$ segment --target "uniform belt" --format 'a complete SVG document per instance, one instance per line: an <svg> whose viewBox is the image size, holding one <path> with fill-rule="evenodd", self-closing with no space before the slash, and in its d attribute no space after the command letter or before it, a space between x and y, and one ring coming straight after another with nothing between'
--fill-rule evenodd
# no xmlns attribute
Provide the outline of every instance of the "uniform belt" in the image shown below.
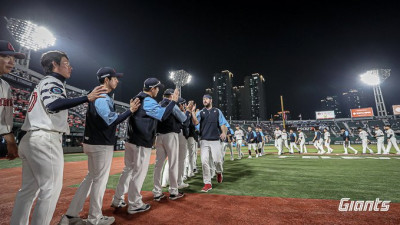
<svg viewBox="0 0 400 225"><path fill-rule="evenodd" d="M41 131L51 133L60 134L64 134L64 132L52 131L40 129L35 129L37 130L30 130L27 132L32 132Z"/></svg>

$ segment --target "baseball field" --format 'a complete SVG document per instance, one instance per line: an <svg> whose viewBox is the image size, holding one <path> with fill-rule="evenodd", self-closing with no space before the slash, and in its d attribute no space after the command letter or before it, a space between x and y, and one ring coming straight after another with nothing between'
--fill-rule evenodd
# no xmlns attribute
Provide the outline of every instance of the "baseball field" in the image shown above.
<svg viewBox="0 0 400 225"><path fill-rule="evenodd" d="M175 201L165 200L158 202L152 201L153 173L155 152L152 153L151 164L143 188L144 201L151 204L151 210L141 214L131 215L127 214L125 209L115 209L110 207L110 202L123 167L123 151L114 153L113 163L104 199L103 214L116 217L116 224L289 224L400 224L400 155L395 155L392 149L391 155L380 155L360 154L361 146L353 145L359 151L358 155L343 155L342 146L332 146L334 150L333 154L318 155L312 146L308 146L308 154L288 154L286 149L284 155L278 156L274 147L269 145L265 147L267 155L257 158L247 159L247 148L244 149L245 158L231 161L228 151L225 158L223 183L219 184L213 179L213 189L208 193L200 193L203 184L202 179L201 163L198 159L198 172L195 177L189 178L186 182L191 185L182 191L186 192L186 197ZM87 158L85 154L65 154L64 186L51 224L56 224L67 208L79 184L87 173ZM4 159L0 161L0 174L2 186L0 211L2 216L0 220L0 224L9 224L15 196L21 183L21 160L10 161ZM348 202L357 200L374 201L378 198L382 201L390 201L389 211L351 211L343 212L338 210L341 198L350 198ZM85 218L88 212L88 200L81 215ZM369 146L375 151L374 146Z"/></svg>

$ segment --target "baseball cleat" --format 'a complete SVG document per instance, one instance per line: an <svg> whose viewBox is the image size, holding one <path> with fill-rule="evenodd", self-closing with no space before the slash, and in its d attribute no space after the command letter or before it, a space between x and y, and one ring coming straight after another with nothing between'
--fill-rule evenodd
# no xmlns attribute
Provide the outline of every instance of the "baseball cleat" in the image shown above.
<svg viewBox="0 0 400 225"><path fill-rule="evenodd" d="M143 204L143 206L139 208L135 209L131 209L131 207L128 207L128 211L127 209L128 214L134 214L143 212L147 211L152 207L148 204Z"/></svg>
<svg viewBox="0 0 400 225"><path fill-rule="evenodd" d="M181 189L189 187L189 184L185 183L182 182L178 187L178 189Z"/></svg>
<svg viewBox="0 0 400 225"><path fill-rule="evenodd" d="M251 155L247 158L251 159L253 157Z"/></svg>
<svg viewBox="0 0 400 225"><path fill-rule="evenodd" d="M154 197L154 201L160 202L159 201L164 198L165 198L165 195L162 193L161 195L157 196Z"/></svg>
<svg viewBox="0 0 400 225"><path fill-rule="evenodd" d="M82 218L78 217L72 217L65 215L64 214L61 218L61 219L58 224L59 225L67 225L71 224L78 225L86 225L86 223Z"/></svg>
<svg viewBox="0 0 400 225"><path fill-rule="evenodd" d="M115 222L115 218L113 217L112 217L105 216L101 217L99 221L95 224L98 225L110 225L114 223ZM91 225L92 225L92 222L91 224L88 220L86 224Z"/></svg>
<svg viewBox="0 0 400 225"><path fill-rule="evenodd" d="M171 194L169 197L170 200L176 200L185 196L184 193L180 192L177 193L179 194L173 195Z"/></svg>
<svg viewBox="0 0 400 225"><path fill-rule="evenodd" d="M207 192L211 190L212 190L212 185L210 184L205 184L203 188L202 187L201 192Z"/></svg>
<svg viewBox="0 0 400 225"><path fill-rule="evenodd" d="M115 197L114 195L111 205L111 207L116 208L122 208L127 206L127 205L124 200L122 200L115 198Z"/></svg>

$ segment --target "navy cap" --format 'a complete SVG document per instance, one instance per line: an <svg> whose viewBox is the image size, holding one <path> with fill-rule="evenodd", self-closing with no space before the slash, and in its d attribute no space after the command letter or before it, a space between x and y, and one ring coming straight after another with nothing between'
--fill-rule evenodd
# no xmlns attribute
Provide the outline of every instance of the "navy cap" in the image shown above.
<svg viewBox="0 0 400 225"><path fill-rule="evenodd" d="M179 97L178 100L178 104L185 104L186 102L187 101L183 98Z"/></svg>
<svg viewBox="0 0 400 225"><path fill-rule="evenodd" d="M1 40L0 41L0 55L8 55L13 56L18 59L25 59L25 54L17 52L15 52L14 48L10 42L9 41Z"/></svg>
<svg viewBox="0 0 400 225"><path fill-rule="evenodd" d="M166 96L171 95L174 93L174 89L169 89L171 88L167 89L166 89L163 94L164 95Z"/></svg>
<svg viewBox="0 0 400 225"><path fill-rule="evenodd" d="M121 77L124 75L121 73L116 73L115 69L114 69L110 67L104 67L100 68L97 72L97 74L98 80L101 80L107 77Z"/></svg>
<svg viewBox="0 0 400 225"><path fill-rule="evenodd" d="M161 83L157 78L149 78L144 81L144 88L148 89L156 87L163 88L164 88L164 85L162 84Z"/></svg>
<svg viewBox="0 0 400 225"><path fill-rule="evenodd" d="M205 98L213 99L212 98L212 96L208 94L206 94L202 97Z"/></svg>

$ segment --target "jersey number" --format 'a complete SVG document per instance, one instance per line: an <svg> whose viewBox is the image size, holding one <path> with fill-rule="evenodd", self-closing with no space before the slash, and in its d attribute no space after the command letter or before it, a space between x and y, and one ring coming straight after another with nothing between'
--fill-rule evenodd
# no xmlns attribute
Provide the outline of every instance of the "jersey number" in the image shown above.
<svg viewBox="0 0 400 225"><path fill-rule="evenodd" d="M29 105L28 112L32 112L31 111L33 108L37 100L37 92L33 92L33 93L30 100Z"/></svg>

